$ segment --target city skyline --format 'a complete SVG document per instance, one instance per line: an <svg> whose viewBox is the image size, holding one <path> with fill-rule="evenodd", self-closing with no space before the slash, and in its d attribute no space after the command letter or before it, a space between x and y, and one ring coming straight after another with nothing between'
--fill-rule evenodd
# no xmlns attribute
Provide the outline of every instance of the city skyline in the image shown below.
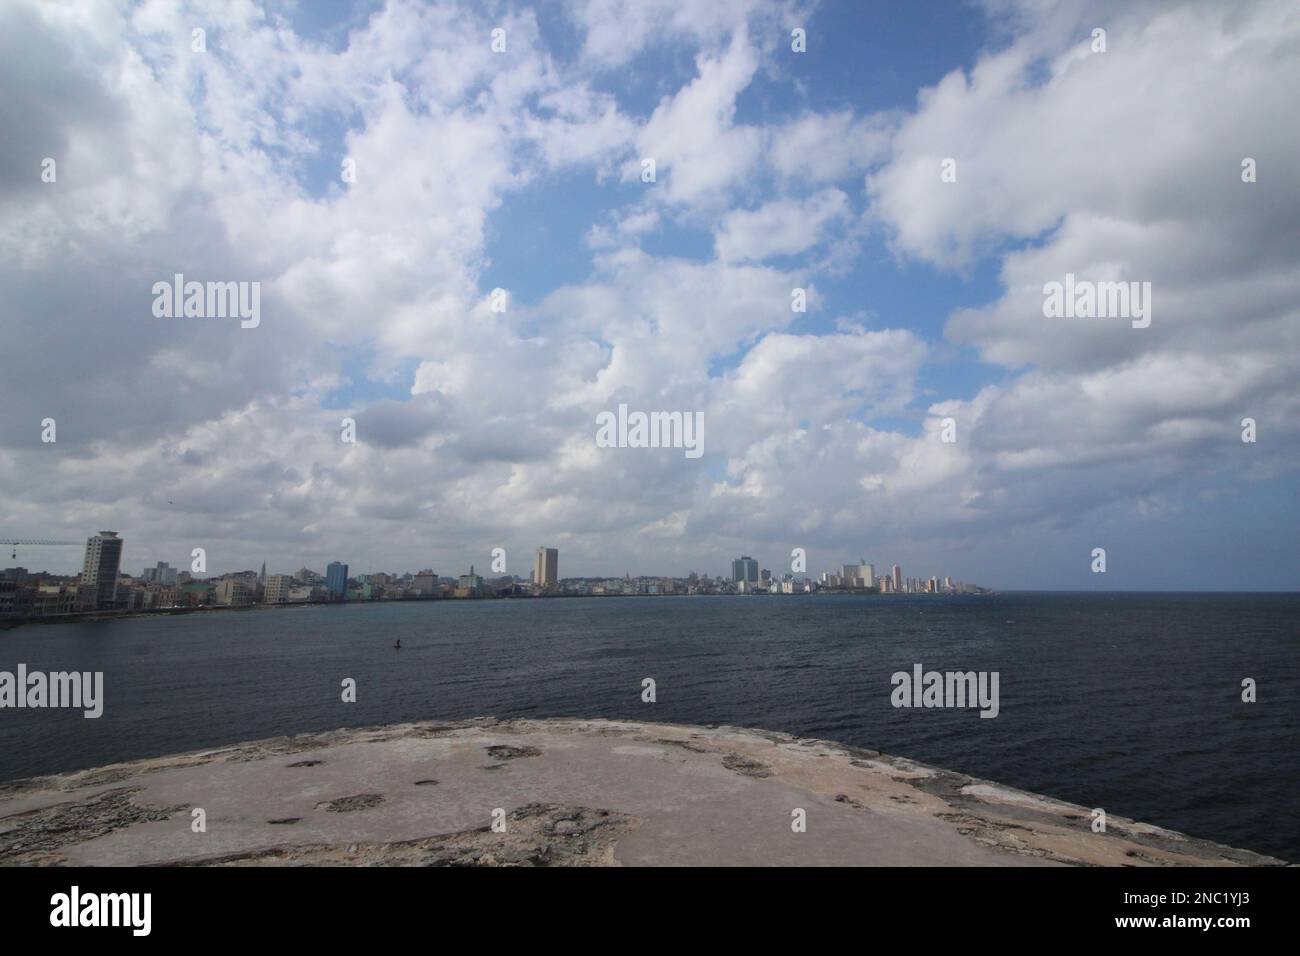
<svg viewBox="0 0 1300 956"><path fill-rule="evenodd" d="M6 326L0 442L0 536L66 538L100 527L130 528L125 561L139 566L205 549L214 568L288 567L346 559L355 568L489 565L496 547L525 575L539 541L561 549L575 575L627 567L672 574L755 550L775 559L802 547L815 567L871 554L1014 590L1295 590L1299 467L1300 129L1288 122L1300 17L1293 3L1262 0L1227 18L1215 2L1046 5L1002 0L945 6L746 0L681 12L673 3L584 0L495 11L470 3L109 5L83 17L20 0L0 5L0 79L11 96L0 176L0 275ZM1106 573L1091 570L1094 549L1107 551Z"/></svg>
<svg viewBox="0 0 1300 956"><path fill-rule="evenodd" d="M410 564L379 558L362 566L353 560L339 561L338 554L322 560L301 556L224 565L219 562L192 577L199 581L252 572L260 564L263 574L291 576L302 570L325 569L316 573L324 582L331 566L339 562L349 579L379 574L414 576L427 569L445 568L437 573L441 578L454 580L475 564L490 567L496 559L507 561L506 570L479 576L494 580L508 578L527 582L535 579L540 552L560 550L544 547L514 549L488 548L476 555L444 551L445 560L418 559ZM904 581L914 578L923 582L932 578L979 583L979 587L1005 591L1240 591L1248 593L1293 592L1295 587L1224 588L1220 587L1160 588L1128 586L1105 573L1090 571L1097 561L1090 553L1083 556L1090 573L1084 581L1093 586L1036 588L1004 586L975 570L966 572L945 559L920 558L914 562L883 561L875 574L876 562L860 559L860 566L873 568L873 579L891 578L902 566L923 568L923 575L898 575ZM578 564L578 569L558 576L557 580L640 578L685 579L692 574L733 581L738 558L711 557L690 561L675 569L616 567L612 562L568 557L566 561ZM796 580L822 581L827 573L844 576L852 549L840 554L815 556L806 552L797 559L807 570L792 573L793 552L780 560L753 559L747 552L741 557L755 561L755 574L767 570L777 582L789 574ZM65 552L69 549L18 544L7 566L35 573L75 577L90 558L85 552L80 557L45 560L39 556ZM131 537L119 536L121 574L145 580L165 567L173 575L188 569L188 560L177 564L156 555L139 557L142 548L131 549ZM527 567L520 569L517 554L532 555ZM127 568L143 567L139 575ZM890 584L897 591L905 590L900 584Z"/></svg>
<svg viewBox="0 0 1300 956"><path fill-rule="evenodd" d="M196 548L191 570L180 570L161 560L137 574L120 566L125 541L116 531L104 530L86 539L81 573L71 577L19 566L0 569L0 619L7 621L51 620L55 616L179 611L208 608L443 599L602 596L719 595L806 595L819 593L962 595L990 593L989 589L945 574L905 578L897 563L880 575L864 560L812 576L806 572L806 552L793 551L790 572L772 571L747 554L732 560L730 577L691 572L685 576L667 575L559 576L559 549L540 545L527 581L506 571L504 549L492 551L492 578L479 575L472 563L467 573L449 577L432 570L349 574L349 564L335 560L327 565L324 575L304 565L292 573L267 573L267 568L208 573L205 552Z"/></svg>
<svg viewBox="0 0 1300 956"><path fill-rule="evenodd" d="M128 540L116 531L102 531L87 538L81 565L83 575L99 565L99 554L105 539L110 539L114 548L111 559L117 574L157 584L174 584L177 574L182 573L196 580L210 580L232 575L256 575L259 581L278 576L289 577L309 572L324 582L329 590L338 593L335 582L389 573L410 578L433 570L385 566L350 574L351 565L345 561L332 560L324 564L324 573L315 571L308 562L289 561L300 566L294 571L281 571L277 565L261 562L260 572L250 567L207 568L207 554L203 555L204 571L192 572L163 560L146 563L138 575L126 567L133 562L123 558ZM743 561L752 565L752 574L746 569L745 581L758 582L761 575L770 575L772 579L821 580L836 570L807 569L807 554L791 555L790 569L772 567L748 555L730 561L730 574L718 574L695 567L683 572L632 571L625 568L621 574L604 572L558 575L559 549L542 546L536 549L534 563L528 576L503 570L492 574L493 579L529 580L542 586L564 580L604 578L611 580L622 577L685 579L698 574L722 580L740 581L736 568ZM9 569L20 569L29 573L48 573L61 576L76 576L76 572L65 572L36 562L18 563L18 548L25 552L47 550L38 545L15 545ZM860 563L857 567L870 568L872 580L890 576L888 566L884 575L874 575L874 564ZM494 549L488 559L506 561L505 549ZM893 579L899 578L900 566L893 564ZM458 574L438 574L442 579L455 579ZM847 576L850 565L837 565ZM795 565L805 566L805 570L793 571Z"/></svg>

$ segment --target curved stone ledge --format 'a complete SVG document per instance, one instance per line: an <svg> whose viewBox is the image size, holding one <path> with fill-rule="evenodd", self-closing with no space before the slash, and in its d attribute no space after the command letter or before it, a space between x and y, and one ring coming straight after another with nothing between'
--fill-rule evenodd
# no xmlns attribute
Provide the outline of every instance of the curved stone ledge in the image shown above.
<svg viewBox="0 0 1300 956"><path fill-rule="evenodd" d="M1107 865L1119 866L1284 865L1283 861L1109 815L1106 834L1092 833L1089 809L880 753L767 731L603 720L482 720L426 722L283 737L0 785L0 864L19 865ZM204 810L207 832L192 832L193 808ZM791 829L795 810L804 810L805 832Z"/></svg>

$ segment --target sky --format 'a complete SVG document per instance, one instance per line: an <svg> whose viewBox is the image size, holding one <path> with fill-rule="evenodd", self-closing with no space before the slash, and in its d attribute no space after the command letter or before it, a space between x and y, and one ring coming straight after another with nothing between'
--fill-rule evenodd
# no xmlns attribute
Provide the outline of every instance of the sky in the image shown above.
<svg viewBox="0 0 1300 956"><path fill-rule="evenodd" d="M812 2L804 0L556 0L546 3L9 1L0 13L0 538L79 539L108 528L125 537L125 572L205 551L208 573L349 563L352 572L485 569L503 547L509 573L527 577L537 546L559 548L561 575L725 573L742 552L781 575L802 548L811 574L860 560L1009 590L1295 590L1300 560L1300 227L1300 5L1281 2ZM597 416L619 408L703 415L703 452L598 445ZM154 285L181 273L187 281L259 283L259 324L245 328L238 317L158 316ZM1046 316L1044 285L1066 278L1150 285L1150 319ZM2 564L76 572L79 548L27 548Z"/></svg>

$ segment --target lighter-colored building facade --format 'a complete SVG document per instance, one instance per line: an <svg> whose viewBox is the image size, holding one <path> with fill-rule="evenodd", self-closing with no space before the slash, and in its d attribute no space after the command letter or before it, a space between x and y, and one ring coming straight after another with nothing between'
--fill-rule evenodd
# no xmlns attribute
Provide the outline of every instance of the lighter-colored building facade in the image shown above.
<svg viewBox="0 0 1300 956"><path fill-rule="evenodd" d="M288 603L293 584L293 579L291 575L268 575L265 580L264 591L264 603L271 604L277 604Z"/></svg>
<svg viewBox="0 0 1300 956"><path fill-rule="evenodd" d="M540 547L537 552L534 570L534 582L540 589L552 589L558 586L558 549L552 548Z"/></svg>
<svg viewBox="0 0 1300 956"><path fill-rule="evenodd" d="M102 531L97 535L87 539L81 582L82 585L94 589L94 603L97 608L111 607L116 601L123 542L114 531Z"/></svg>
<svg viewBox="0 0 1300 956"><path fill-rule="evenodd" d="M236 577L224 578L216 587L215 596L216 603L224 605L237 606L249 605L255 602L256 589L244 580Z"/></svg>

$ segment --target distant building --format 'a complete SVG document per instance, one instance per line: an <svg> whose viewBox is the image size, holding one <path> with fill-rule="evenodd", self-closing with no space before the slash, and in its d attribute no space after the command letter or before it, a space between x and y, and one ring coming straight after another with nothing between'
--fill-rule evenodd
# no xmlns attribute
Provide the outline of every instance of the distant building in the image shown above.
<svg viewBox="0 0 1300 956"><path fill-rule="evenodd" d="M155 584L166 587L174 587L177 582L177 569L173 568L166 562L158 562L154 568L145 568L141 575L141 580L148 584Z"/></svg>
<svg viewBox="0 0 1300 956"><path fill-rule="evenodd" d="M271 604L277 604L288 603L293 584L293 579L291 575L268 575L264 583L264 603Z"/></svg>
<svg viewBox="0 0 1300 956"><path fill-rule="evenodd" d="M71 613L77 609L77 601L78 587L52 583L50 584L41 584L33 598L33 604L32 613L39 615L67 613Z"/></svg>
<svg viewBox="0 0 1300 956"><path fill-rule="evenodd" d="M858 564L847 564L842 566L841 582L843 587L854 588L865 588L874 586L874 567L861 559Z"/></svg>
<svg viewBox="0 0 1300 956"><path fill-rule="evenodd" d="M900 566L896 564L892 567L893 591L900 592L903 590L903 580Z"/></svg>
<svg viewBox="0 0 1300 956"><path fill-rule="evenodd" d="M215 596L215 602L222 605L239 606L250 605L254 603L256 589L244 580L237 577L228 577L219 582L216 587Z"/></svg>
<svg viewBox="0 0 1300 956"><path fill-rule="evenodd" d="M178 589L174 587L163 587L155 585L147 586L143 606L147 608L163 608L176 606L179 595Z"/></svg>
<svg viewBox="0 0 1300 956"><path fill-rule="evenodd" d="M459 577L457 586L454 593L456 597L477 597L481 594L483 586L483 579L475 573L473 564L468 573Z"/></svg>
<svg viewBox="0 0 1300 956"><path fill-rule="evenodd" d="M348 565L336 561L328 564L326 574L326 589L330 594L332 600L346 600L348 572Z"/></svg>
<svg viewBox="0 0 1300 956"><path fill-rule="evenodd" d="M732 566L732 580L739 586L742 582L756 585L759 580L759 569L758 562L751 557L742 555L739 559L734 560Z"/></svg>
<svg viewBox="0 0 1300 956"><path fill-rule="evenodd" d="M123 542L114 531L102 531L97 535L87 539L81 582L84 587L93 588L95 608L111 608L116 601Z"/></svg>
<svg viewBox="0 0 1300 956"><path fill-rule="evenodd" d="M190 582L176 588L177 604L185 606L204 606L212 603L215 587L207 582Z"/></svg>
<svg viewBox="0 0 1300 956"><path fill-rule="evenodd" d="M426 569L417 573L414 577L411 590L416 594L425 595L433 595L437 593L438 587L438 578L432 569Z"/></svg>
<svg viewBox="0 0 1300 956"><path fill-rule="evenodd" d="M538 547L533 574L533 580L535 585L543 589L554 589L558 584L558 550L554 548Z"/></svg>

